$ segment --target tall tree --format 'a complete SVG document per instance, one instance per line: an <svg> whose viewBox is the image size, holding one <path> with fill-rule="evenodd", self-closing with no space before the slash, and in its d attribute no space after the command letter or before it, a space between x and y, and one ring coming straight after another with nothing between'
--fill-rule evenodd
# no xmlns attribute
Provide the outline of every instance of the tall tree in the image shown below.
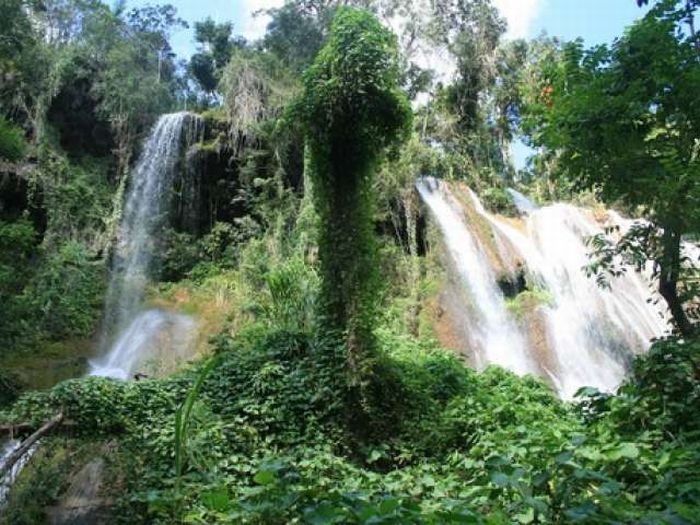
<svg viewBox="0 0 700 525"><path fill-rule="evenodd" d="M678 29L686 14L684 2L663 0L613 44L611 49L601 45L584 53L580 42L570 44L564 51L564 59L558 66L544 65L548 72L541 85L539 100L532 111L538 123L533 130L534 143L557 152L562 167L580 187L599 188L606 199L642 208L651 222L650 227L635 227L612 252L599 249L603 263L614 261L613 254L627 255L628 259L639 261L640 255L653 259L657 265L660 293L666 301L679 331L686 334L693 330L683 303L690 297L679 286L684 270L682 244L683 235L700 231L700 140L700 62L695 52L694 39Z"/></svg>
<svg viewBox="0 0 700 525"><path fill-rule="evenodd" d="M501 37L505 31L505 23L490 0L442 0L434 3L434 15L432 31L434 39L444 44L456 60L457 79L448 89L448 96L458 118L460 128L463 133L474 132L479 125L478 114L480 98L485 90L496 76L495 60L496 52Z"/></svg>
<svg viewBox="0 0 700 525"><path fill-rule="evenodd" d="M235 48L245 46L245 39L232 37L233 25L229 22L219 24L210 18L203 21L195 23L195 40L198 44L198 52L192 55L189 66L190 71L203 91L211 96L215 93L222 71L228 62Z"/></svg>
<svg viewBox="0 0 700 525"><path fill-rule="evenodd" d="M296 106L297 113L303 123L308 151L308 167L314 202L320 221L319 255L323 280L320 301L320 314L326 329L346 336L349 366L356 375L360 371L373 344L372 323L374 319L378 285L372 217L373 204L371 183L383 150L408 136L411 120L411 110L405 95L398 89L400 76L396 37L366 11L342 7L337 11L327 42L304 77L304 92Z"/></svg>

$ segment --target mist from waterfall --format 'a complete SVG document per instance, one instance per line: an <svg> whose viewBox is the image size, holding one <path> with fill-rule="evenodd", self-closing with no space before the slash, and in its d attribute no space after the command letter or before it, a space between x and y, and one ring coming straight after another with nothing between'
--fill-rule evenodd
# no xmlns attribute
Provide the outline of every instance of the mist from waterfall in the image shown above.
<svg viewBox="0 0 700 525"><path fill-rule="evenodd" d="M161 115L148 137L133 171L124 206L111 271L100 344L100 358L91 361L90 374L124 378L130 377L153 345L145 343L155 341L164 331L179 333L190 328L184 317L157 310L142 311L146 289L154 270L154 256L160 236L167 224L173 192L173 186L182 150L202 138L203 126L200 116L187 112Z"/></svg>
<svg viewBox="0 0 700 525"><path fill-rule="evenodd" d="M487 212L475 194L470 192L473 208L491 227L490 233L503 261L518 260L526 277L528 288L541 290L550 299L537 307L537 317L543 321L546 348L533 348L531 332L535 327L519 322L520 340L512 336L513 322L507 311L499 313L508 320L492 325L484 325L473 319L468 320L480 329L485 327L507 335L509 341L528 341L525 345L511 342L509 349L497 348L500 356L504 351L514 355L508 358L492 359L488 341L498 338L497 334L490 334L481 340L488 346L474 349L489 361L499 364L535 360L539 375L548 378L563 398L571 398L580 387L592 386L604 391L614 391L623 379L633 356L646 350L652 338L663 335L668 328L667 319L650 300L655 294L651 281L645 275L630 271L612 280L610 289L602 288L582 270L588 261L586 242L588 237L602 232L602 228L589 213L572 205L559 203L539 208L523 195L513 190L511 194L523 217L521 221L513 221ZM474 231L470 224L446 225L441 208L449 205L450 191L446 184L433 180L423 179L416 184L419 192L435 217L451 255L470 277L465 276L464 283L473 291L476 279L489 278L496 285L493 275L475 265L491 265L488 257L477 261L463 255L465 243L463 229ZM475 305L481 310L489 310L494 306L477 301ZM427 194L426 187L429 183L442 189Z"/></svg>

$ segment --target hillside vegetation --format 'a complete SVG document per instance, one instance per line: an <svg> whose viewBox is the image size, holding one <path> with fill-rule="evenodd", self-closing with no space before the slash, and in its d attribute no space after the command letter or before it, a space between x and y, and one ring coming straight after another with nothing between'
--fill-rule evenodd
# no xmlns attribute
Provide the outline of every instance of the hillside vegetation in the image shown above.
<svg viewBox="0 0 700 525"><path fill-rule="evenodd" d="M436 2L425 12L414 2L313 2L292 0L268 12L271 20L262 39L250 42L235 34L235 26L206 19L193 24L197 51L188 61L178 60L169 43L173 32L186 25L172 6L110 7L98 0L0 0L0 427L28 433L59 413L63 422L43 438L0 508L0 524L46 524L65 511L66 494L78 485L86 465L99 465L89 523L306 524L700 523L700 360L698 272L682 245L696 243L700 229L700 41L692 24L698 1L659 0L612 44L585 50L580 42L504 40L505 24L490 0ZM583 387L572 401L560 399L546 381L491 366L479 372L439 343L442 319L435 298L446 278L438 232L427 224L414 184L426 174L470 186L489 210L507 217L519 214L507 187L518 187L542 204L562 200L594 201L642 219L627 231L590 238L591 264L581 270L604 286L623 273L650 267L672 329L632 362L628 378L614 394ZM200 332L187 362L151 363L148 376L129 381L86 376L88 358L95 356L116 239L132 168L158 115L186 109L201 116L204 136L182 155L165 228L153 246L153 282L147 286L147 305L194 316ZM410 53L414 42L444 48L455 65L454 78L442 83ZM538 287L507 300L517 316L552 299ZM510 143L517 137L534 147L526 169L517 171L510 160ZM399 15L405 20L397 35L381 22Z"/></svg>

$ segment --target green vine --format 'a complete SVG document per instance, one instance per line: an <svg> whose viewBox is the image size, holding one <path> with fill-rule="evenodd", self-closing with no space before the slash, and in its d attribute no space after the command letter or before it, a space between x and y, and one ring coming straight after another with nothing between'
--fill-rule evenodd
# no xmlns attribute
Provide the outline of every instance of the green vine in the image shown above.
<svg viewBox="0 0 700 525"><path fill-rule="evenodd" d="M389 147L407 138L411 127L411 109L405 96L399 89L399 73L396 37L367 11L344 8L337 11L327 42L304 77L304 91L293 112L301 121L306 137L308 157L306 168L313 187L314 204L319 217L319 252L322 280L319 308L324 330L346 337L351 374L356 378L362 363L373 347L372 322L375 317L379 283L375 260L376 252L372 220L373 200L371 193L371 182L383 152Z"/></svg>

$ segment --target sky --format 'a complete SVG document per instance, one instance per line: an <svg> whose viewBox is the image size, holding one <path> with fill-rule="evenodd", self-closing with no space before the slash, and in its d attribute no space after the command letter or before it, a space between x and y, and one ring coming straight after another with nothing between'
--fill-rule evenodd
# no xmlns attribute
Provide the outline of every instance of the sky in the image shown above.
<svg viewBox="0 0 700 525"><path fill-rule="evenodd" d="M544 32L551 36L559 36L568 41L581 35L587 45L610 42L623 31L626 26L645 13L646 9L637 7L636 0L492 0L508 22L509 30L507 36L513 38L533 38ZM234 25L234 32L251 39L261 36L264 32L267 21L265 16L252 16L255 11L281 5L284 0L129 0L128 5L133 7L155 3L171 3L177 8L179 16L190 23L210 17L217 21L231 21ZM180 57L187 57L195 51L191 27L187 30L180 30L172 36L173 46Z"/></svg>
<svg viewBox="0 0 700 525"><path fill-rule="evenodd" d="M639 8L635 0L492 0L508 22L507 38L533 38L543 33L570 41L581 36L587 46L611 42L624 31L625 27L644 14L649 8ZM266 16L254 16L254 12L281 5L284 0L128 0L128 6L133 7L155 3L171 3L177 8L179 16L190 24L190 29L177 31L171 38L172 46L179 57L186 58L195 51L192 26L193 22L209 17L218 22L231 21L234 25L234 33L253 40L263 35L267 22ZM519 142L513 145L513 157L517 168L524 167L526 158L530 153L529 148Z"/></svg>

